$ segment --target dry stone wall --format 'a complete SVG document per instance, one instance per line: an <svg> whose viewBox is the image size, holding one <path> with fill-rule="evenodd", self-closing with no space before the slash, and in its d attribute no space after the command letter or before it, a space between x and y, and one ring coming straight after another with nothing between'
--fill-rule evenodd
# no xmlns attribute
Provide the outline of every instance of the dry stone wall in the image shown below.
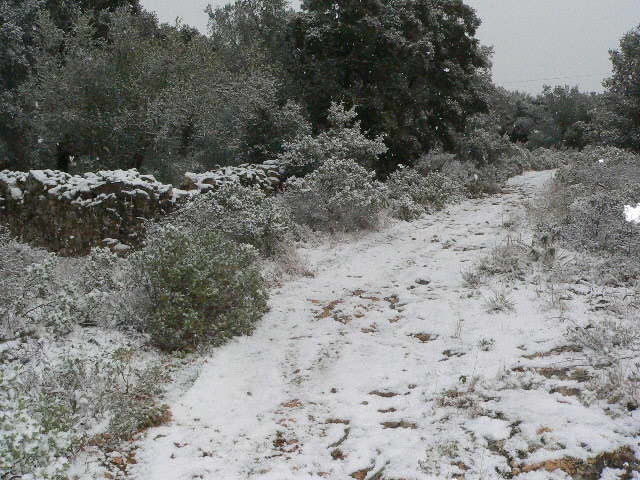
<svg viewBox="0 0 640 480"><path fill-rule="evenodd" d="M53 170L33 170L28 172L0 171L0 222L6 224L15 235L25 241L65 255L82 255L88 253L93 246L106 246L118 252L125 252L141 243L144 236L144 225L146 221L156 219L174 210L197 194L214 189L227 182L237 182L247 185L258 185L265 190L273 192L280 186L280 177L277 167L272 164L220 168L214 171L199 174L191 173L186 174L181 189L159 182L153 176L140 174L137 170L121 170L92 172L79 175L73 175Z"/></svg>

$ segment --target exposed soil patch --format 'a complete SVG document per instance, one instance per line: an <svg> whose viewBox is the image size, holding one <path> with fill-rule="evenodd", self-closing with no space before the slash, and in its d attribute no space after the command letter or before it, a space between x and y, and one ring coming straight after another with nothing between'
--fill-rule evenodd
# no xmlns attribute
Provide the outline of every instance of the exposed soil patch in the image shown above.
<svg viewBox="0 0 640 480"><path fill-rule="evenodd" d="M316 318L321 319L330 317L337 306L343 302L342 300L334 300L323 307L321 312L316 315Z"/></svg>
<svg viewBox="0 0 640 480"><path fill-rule="evenodd" d="M394 421L382 422L381 424L386 430L387 428L394 429L400 428L409 429L415 429L418 427L415 423L402 420L403 421Z"/></svg>
<svg viewBox="0 0 640 480"><path fill-rule="evenodd" d="M545 470L548 472L552 472L556 470L561 470L576 480L599 480L604 469L606 468L621 469L625 473L617 478L626 479L632 479L632 473L640 471L640 462L635 456L633 450L629 447L623 447L611 452L605 452L600 454L595 457L585 460L576 459L571 457L547 461L529 465L524 465L519 468L514 468L512 473L514 474Z"/></svg>
<svg viewBox="0 0 640 480"><path fill-rule="evenodd" d="M411 334L410 336L419 340L420 342L425 343L433 341L437 339L439 335L427 333L414 333L416 334Z"/></svg>
<svg viewBox="0 0 640 480"><path fill-rule="evenodd" d="M369 395L373 395L382 397L387 398L394 397L399 395L398 393L385 391L374 390L374 391L369 392Z"/></svg>
<svg viewBox="0 0 640 480"><path fill-rule="evenodd" d="M545 352L537 352L532 354L524 355L523 358L530 359L542 358L552 356L559 355L565 353L578 353L583 351L582 347L578 345L565 345L557 347Z"/></svg>

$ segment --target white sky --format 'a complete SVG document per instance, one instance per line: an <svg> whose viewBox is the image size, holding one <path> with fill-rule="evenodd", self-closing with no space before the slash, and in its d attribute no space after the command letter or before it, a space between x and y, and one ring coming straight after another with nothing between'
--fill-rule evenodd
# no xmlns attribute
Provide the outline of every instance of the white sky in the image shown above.
<svg viewBox="0 0 640 480"><path fill-rule="evenodd" d="M601 91L601 80L610 74L609 49L617 47L620 37L640 22L640 0L465 0L476 9L483 23L478 35L482 43L494 46L493 73L496 84L533 93L539 92L544 84L563 84L578 85L582 90ZM142 0L143 7L157 12L161 21L172 23L180 16L185 23L198 27L201 31L206 32L207 17L203 10L211 0Z"/></svg>

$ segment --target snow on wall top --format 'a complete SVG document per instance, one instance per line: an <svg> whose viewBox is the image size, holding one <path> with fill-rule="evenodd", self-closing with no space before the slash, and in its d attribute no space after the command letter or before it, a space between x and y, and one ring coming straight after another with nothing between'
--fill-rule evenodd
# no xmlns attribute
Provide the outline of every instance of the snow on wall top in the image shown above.
<svg viewBox="0 0 640 480"><path fill-rule="evenodd" d="M275 190L281 181L282 171L280 164L275 161L267 161L261 164L244 164L236 166L228 166L202 173L198 173L188 172L184 174L184 179L181 186L187 190L197 190L204 192L217 188L224 184L231 183L239 183L243 185L258 185L263 189L269 191Z"/></svg>

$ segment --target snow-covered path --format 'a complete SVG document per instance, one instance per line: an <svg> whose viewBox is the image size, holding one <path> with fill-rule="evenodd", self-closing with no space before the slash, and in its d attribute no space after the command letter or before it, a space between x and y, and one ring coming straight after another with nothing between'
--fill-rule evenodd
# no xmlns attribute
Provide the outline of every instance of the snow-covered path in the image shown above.
<svg viewBox="0 0 640 480"><path fill-rule="evenodd" d="M317 274L312 278L299 278L271 293L271 309L252 336L239 338L216 350L203 368L198 379L172 408L173 421L150 431L142 442L130 475L137 480L336 479L506 478L498 472L530 479L567 478L563 473L548 473L545 461L570 457L585 459L630 443L640 428L639 417L606 415L605 405L587 408L571 393L583 387L570 367L571 352L532 356L563 345L562 326L552 310L544 310L533 286L525 283L503 285L516 305L513 312L487 314L486 301L493 287L483 287L478 294L463 286L461 271L486 254L507 234L502 221L522 209L521 201L532 195L551 174L540 171L512 179L512 193L480 200L468 200L441 213L366 235L356 242L308 251Z"/></svg>

